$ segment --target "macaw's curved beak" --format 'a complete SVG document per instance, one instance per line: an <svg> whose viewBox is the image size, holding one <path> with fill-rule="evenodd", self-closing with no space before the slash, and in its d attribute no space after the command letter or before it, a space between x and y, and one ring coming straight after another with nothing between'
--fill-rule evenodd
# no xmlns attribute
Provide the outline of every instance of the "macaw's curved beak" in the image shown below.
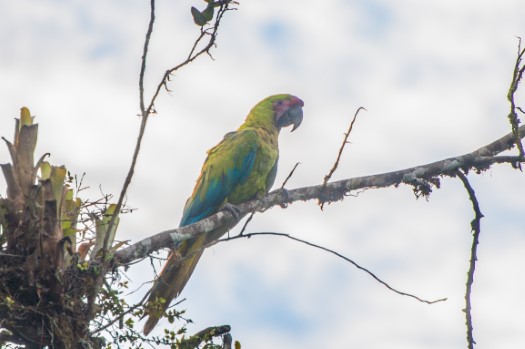
<svg viewBox="0 0 525 349"><path fill-rule="evenodd" d="M297 104L288 109L278 120L277 125L280 128L289 126L293 124L292 132L299 127L302 122L303 116L303 111L301 105Z"/></svg>

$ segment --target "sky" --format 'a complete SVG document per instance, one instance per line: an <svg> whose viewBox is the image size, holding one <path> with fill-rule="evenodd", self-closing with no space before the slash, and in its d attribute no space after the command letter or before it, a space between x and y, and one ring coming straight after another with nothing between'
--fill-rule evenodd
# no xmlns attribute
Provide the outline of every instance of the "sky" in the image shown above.
<svg viewBox="0 0 525 349"><path fill-rule="evenodd" d="M334 162L345 131L357 107L367 108L358 118L334 180L397 170L470 152L510 132L506 96L517 52L518 36L525 36L521 0L487 1L341 0L240 1L237 11L226 13L212 57L203 57L174 75L169 85L171 93L162 92L156 104L157 115L150 118L136 172L127 196L127 204L136 210L122 217L117 238L135 241L178 225L185 200L190 195L207 150L240 124L251 107L261 99L274 93L292 93L305 101L303 125L293 133L284 130L280 137L279 187L297 161L301 163L287 185L288 189L320 184ZM445 178L428 199L416 199L408 186L358 192L321 210L314 202L297 203L255 215L247 231L287 233L337 251L369 269L392 286L426 299L447 297L447 301L429 306L392 292L346 262L327 253L278 237L261 237L218 244L206 251L184 292L182 306L192 320L190 334L211 325L231 324L233 337L246 348L465 348L464 288L471 244L470 223L474 213L460 180ZM149 12L147 0L78 1L31 0L0 2L0 134L10 139L21 106L29 107L40 126L37 153L51 152L50 161L80 175L86 172L84 197L97 198L103 193L119 194L128 169L139 125L138 74ZM472 300L476 348L523 348L525 341L524 219L523 174L502 164L480 174L468 174L484 215ZM145 83L146 96L150 97L164 71L185 58L199 30L192 21L189 7L205 8L205 2L159 0ZM153 270L148 260L126 271L136 289L153 277ZM141 299L148 286L129 296L130 301ZM0 147L1 162L8 162L8 149ZM525 92L518 92L518 103L523 103Z"/></svg>

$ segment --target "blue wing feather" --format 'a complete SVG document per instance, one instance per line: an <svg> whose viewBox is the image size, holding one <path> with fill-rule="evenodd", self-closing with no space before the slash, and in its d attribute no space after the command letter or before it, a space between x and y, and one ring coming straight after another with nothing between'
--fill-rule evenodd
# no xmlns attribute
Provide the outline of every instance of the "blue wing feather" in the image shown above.
<svg viewBox="0 0 525 349"><path fill-rule="evenodd" d="M221 143L211 150L205 162L200 176L198 180L193 194L187 201L181 221L180 226L191 224L207 217L217 212L226 199L236 186L245 182L248 178L253 168L257 151L256 133L245 130L244 132L231 133L226 136ZM229 166L224 164L224 159L231 159ZM235 146L238 144L242 144L242 146Z"/></svg>

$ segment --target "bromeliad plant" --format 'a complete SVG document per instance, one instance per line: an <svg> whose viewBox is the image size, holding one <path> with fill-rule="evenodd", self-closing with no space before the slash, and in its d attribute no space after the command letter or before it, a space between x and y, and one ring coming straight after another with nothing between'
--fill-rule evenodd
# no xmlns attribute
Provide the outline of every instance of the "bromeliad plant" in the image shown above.
<svg viewBox="0 0 525 349"><path fill-rule="evenodd" d="M104 311L103 307L95 308L95 314L86 311L88 299L98 293L94 286L100 270L97 266L106 239L107 246L113 246L118 217L111 231L107 231L108 223L115 210L115 205L102 204L103 208L83 201L75 195L74 179L63 166L54 166L45 160L50 154L44 154L35 162L34 153L37 141L38 127L28 109L23 107L19 118L15 119L15 131L13 143L4 138L12 163L0 164L7 186L6 195L0 199L0 343L6 341L24 344L29 347L77 348L79 343L95 343L94 338L88 338L90 318ZM123 243L117 243L109 252L120 247Z"/></svg>

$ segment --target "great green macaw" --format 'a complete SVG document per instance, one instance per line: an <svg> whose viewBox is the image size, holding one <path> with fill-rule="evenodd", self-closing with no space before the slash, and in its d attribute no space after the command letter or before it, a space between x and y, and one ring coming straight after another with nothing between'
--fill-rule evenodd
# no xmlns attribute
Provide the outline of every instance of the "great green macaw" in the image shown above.
<svg viewBox="0 0 525 349"><path fill-rule="evenodd" d="M265 98L251 109L245 121L236 131L228 133L219 144L209 150L193 192L186 202L180 226L188 225L203 219L225 208L256 198L260 198L267 194L274 182L277 170L278 152L278 136L281 128L293 125L292 132L301 124L303 116L302 108L304 104L302 100L289 94L280 94ZM220 229L197 238L185 241L172 250L165 265L150 291L148 302L156 302L155 312L150 311L144 327L144 334L148 334L158 322L160 310L165 310L173 299L178 296L186 284L203 252L202 246L218 239L227 231Z"/></svg>

